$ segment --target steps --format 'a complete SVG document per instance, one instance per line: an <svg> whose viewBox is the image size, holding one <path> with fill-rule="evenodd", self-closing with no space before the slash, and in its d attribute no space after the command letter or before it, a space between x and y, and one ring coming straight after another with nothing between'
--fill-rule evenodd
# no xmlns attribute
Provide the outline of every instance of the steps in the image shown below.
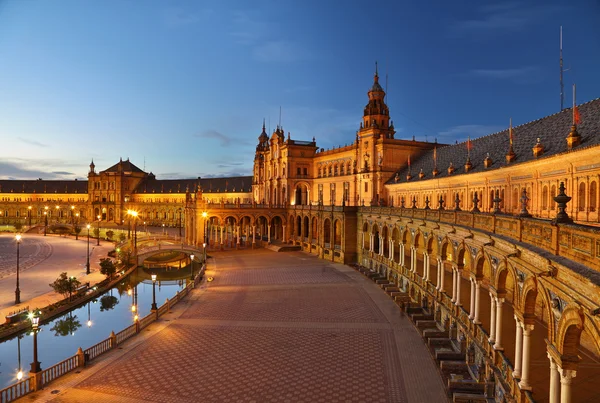
<svg viewBox="0 0 600 403"><path fill-rule="evenodd" d="M300 246L281 244L269 244L265 246L265 249L271 250L275 252L282 252L301 251L302 247Z"/></svg>

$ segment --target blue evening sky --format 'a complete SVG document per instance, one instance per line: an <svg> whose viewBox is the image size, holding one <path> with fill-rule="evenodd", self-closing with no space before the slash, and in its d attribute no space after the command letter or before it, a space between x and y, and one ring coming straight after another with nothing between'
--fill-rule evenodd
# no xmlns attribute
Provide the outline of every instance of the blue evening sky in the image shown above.
<svg viewBox="0 0 600 403"><path fill-rule="evenodd" d="M85 178L91 158L101 170L124 158L164 179L251 174L254 150L264 117L274 130L282 107L282 126L293 138L307 140L315 136L319 147L328 148L352 142L358 129L377 59L383 87L388 73L388 104L399 138L452 142L505 129L511 116L516 126L560 110L558 48L560 24L564 33L565 85L565 106L572 105L571 86L575 81L579 103L600 97L600 5L599 1L543 2L307 0L249 1L52 0L0 0L0 178Z"/></svg>

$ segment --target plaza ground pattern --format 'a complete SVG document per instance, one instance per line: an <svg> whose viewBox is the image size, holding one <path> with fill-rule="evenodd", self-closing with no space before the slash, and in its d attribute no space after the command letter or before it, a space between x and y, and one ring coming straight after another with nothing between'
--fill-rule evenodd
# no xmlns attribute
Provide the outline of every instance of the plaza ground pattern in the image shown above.
<svg viewBox="0 0 600 403"><path fill-rule="evenodd" d="M207 276L214 276L214 281L194 291L186 301L126 345L123 349L107 354L77 374L69 375L30 397L38 401L69 402L134 402L139 401L174 402L448 402L439 374L420 336L388 296L374 284L349 267L324 261L301 252L279 253L261 250L215 253L209 261Z"/></svg>

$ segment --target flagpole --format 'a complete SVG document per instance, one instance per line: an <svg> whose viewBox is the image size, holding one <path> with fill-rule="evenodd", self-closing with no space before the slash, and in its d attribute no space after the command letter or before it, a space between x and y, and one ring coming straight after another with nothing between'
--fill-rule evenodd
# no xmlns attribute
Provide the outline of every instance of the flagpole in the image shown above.
<svg viewBox="0 0 600 403"><path fill-rule="evenodd" d="M576 122L575 116L576 98L576 86L577 85L573 84L573 106L572 110L573 118L573 123L575 126Z"/></svg>

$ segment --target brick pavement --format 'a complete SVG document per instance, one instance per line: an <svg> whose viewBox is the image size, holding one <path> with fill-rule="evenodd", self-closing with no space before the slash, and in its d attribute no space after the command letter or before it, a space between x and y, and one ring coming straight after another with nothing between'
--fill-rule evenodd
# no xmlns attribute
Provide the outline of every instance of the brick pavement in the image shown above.
<svg viewBox="0 0 600 403"><path fill-rule="evenodd" d="M75 402L91 401L216 402L440 402L447 401L437 370L422 341L408 320L401 316L396 306L378 287L345 266L329 264L300 252L281 253L260 250L254 251L215 253L209 268L216 281L194 291L186 302L176 307L175 312L149 327L149 332L125 344L123 350L107 354L80 373L66 376L48 387L59 391L56 396L44 391L32 396L40 401Z"/></svg>

